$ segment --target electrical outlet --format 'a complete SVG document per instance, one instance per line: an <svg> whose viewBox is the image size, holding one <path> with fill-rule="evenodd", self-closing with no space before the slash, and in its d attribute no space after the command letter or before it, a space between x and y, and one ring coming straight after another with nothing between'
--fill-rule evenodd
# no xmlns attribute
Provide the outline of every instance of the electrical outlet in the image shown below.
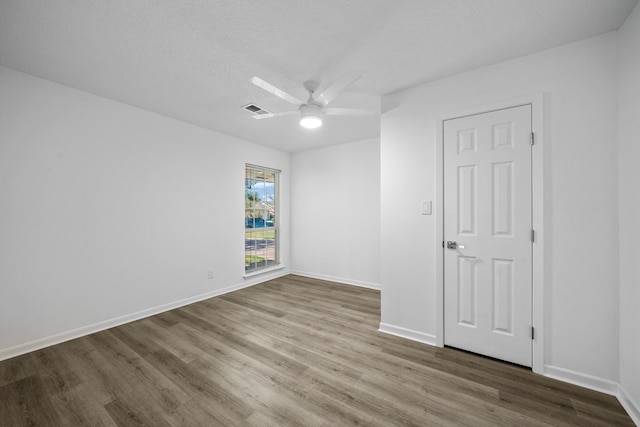
<svg viewBox="0 0 640 427"><path fill-rule="evenodd" d="M214 269L209 269L208 272L208 279L213 279L214 277Z"/></svg>

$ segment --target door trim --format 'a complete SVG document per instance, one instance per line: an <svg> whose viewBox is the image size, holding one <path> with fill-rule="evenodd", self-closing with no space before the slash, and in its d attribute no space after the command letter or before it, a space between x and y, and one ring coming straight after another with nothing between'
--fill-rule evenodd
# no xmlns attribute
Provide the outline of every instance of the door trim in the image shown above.
<svg viewBox="0 0 640 427"><path fill-rule="evenodd" d="M442 245L444 236L444 121L487 112L531 104L532 118L532 130L535 135L535 144L532 151L532 221L535 232L535 240L532 246L532 322L535 329L535 336L532 342L532 371L542 375L544 371L544 240L544 183L543 166L544 154L543 105L545 96L540 93L445 113L438 116L436 126L436 199L440 206L434 210L436 231L436 346L444 347L444 249Z"/></svg>

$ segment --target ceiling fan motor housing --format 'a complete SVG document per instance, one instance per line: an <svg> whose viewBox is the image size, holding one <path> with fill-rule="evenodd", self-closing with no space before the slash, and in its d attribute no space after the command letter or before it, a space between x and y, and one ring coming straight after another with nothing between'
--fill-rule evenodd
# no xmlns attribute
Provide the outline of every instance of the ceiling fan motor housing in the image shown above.
<svg viewBox="0 0 640 427"><path fill-rule="evenodd" d="M308 116L314 116L321 117L323 113L323 109L322 106L312 103L308 103L310 104L305 104L301 105L299 109L301 116L301 118Z"/></svg>

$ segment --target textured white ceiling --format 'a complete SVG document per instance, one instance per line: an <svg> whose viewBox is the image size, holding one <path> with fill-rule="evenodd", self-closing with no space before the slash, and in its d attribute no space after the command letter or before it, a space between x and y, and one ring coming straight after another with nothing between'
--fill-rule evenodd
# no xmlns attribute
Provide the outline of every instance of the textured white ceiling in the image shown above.
<svg viewBox="0 0 640 427"><path fill-rule="evenodd" d="M0 0L0 65L54 81L244 139L291 152L374 137L379 134L379 117L328 117L323 127L314 131L299 127L295 115L258 121L240 108L251 101L272 112L291 110L292 106L251 85L248 80L255 74L300 98L306 98L302 83L310 78L321 80L321 89L346 72L359 72L363 77L333 102L330 106L379 109L379 95L617 29L639 0L188 0Z"/></svg>

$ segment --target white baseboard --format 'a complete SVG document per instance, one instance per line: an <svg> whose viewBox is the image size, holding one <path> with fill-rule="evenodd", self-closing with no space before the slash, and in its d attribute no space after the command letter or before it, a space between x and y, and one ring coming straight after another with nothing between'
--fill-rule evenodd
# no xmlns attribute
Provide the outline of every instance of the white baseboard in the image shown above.
<svg viewBox="0 0 640 427"><path fill-rule="evenodd" d="M622 386L619 386L618 399L631 418L634 423L638 426L640 426L640 403L636 402L630 397Z"/></svg>
<svg viewBox="0 0 640 427"><path fill-rule="evenodd" d="M380 323L378 331L408 339L419 342L431 345L436 346L436 336L417 331L384 323Z"/></svg>
<svg viewBox="0 0 640 427"><path fill-rule="evenodd" d="M615 396L621 404L632 420L636 425L640 426L640 405L629 396L621 385L616 382L554 366L549 365L545 365L543 375L552 378L596 391Z"/></svg>
<svg viewBox="0 0 640 427"><path fill-rule="evenodd" d="M545 365L543 375L551 378L597 391L610 395L617 396L619 388L619 384L613 381L604 379L586 374L550 365Z"/></svg>
<svg viewBox="0 0 640 427"><path fill-rule="evenodd" d="M376 290L380 290L380 285L375 283L350 279L319 274L294 270L289 273L293 274L311 278L323 280L345 284L367 288Z"/></svg>
<svg viewBox="0 0 640 427"><path fill-rule="evenodd" d="M250 279L245 280L241 283L169 303L99 322L28 342L0 350L0 361L14 357L77 338L125 324L167 311L194 303L251 286L289 274L289 271L278 271L272 273Z"/></svg>

